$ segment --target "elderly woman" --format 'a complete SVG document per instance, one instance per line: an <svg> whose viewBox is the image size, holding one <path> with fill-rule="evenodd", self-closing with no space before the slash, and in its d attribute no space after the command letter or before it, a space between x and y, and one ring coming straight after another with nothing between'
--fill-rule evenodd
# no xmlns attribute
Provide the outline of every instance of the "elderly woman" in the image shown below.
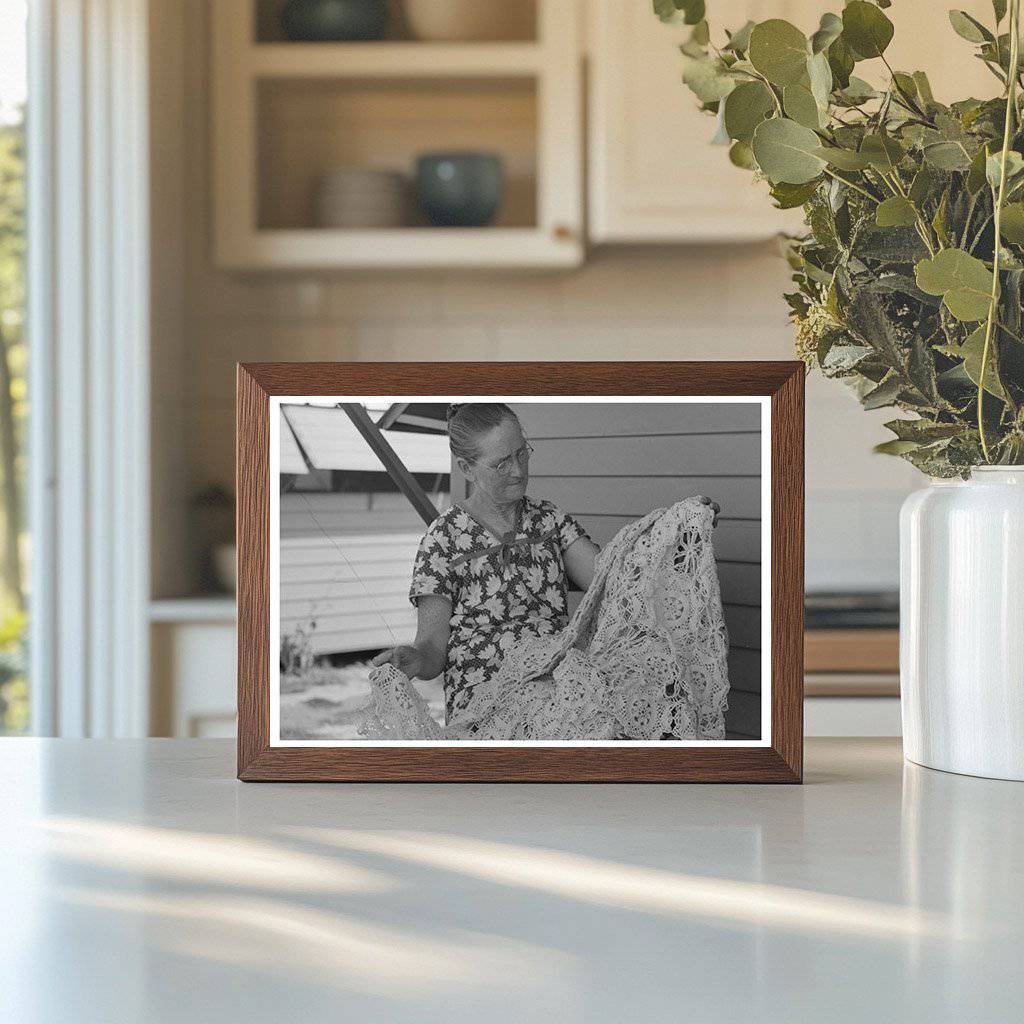
<svg viewBox="0 0 1024 1024"><path fill-rule="evenodd" d="M429 679L444 673L446 720L450 723L468 706L475 688L495 674L506 652L524 638L552 634L566 626L568 580L585 590L593 577L598 548L577 521L549 502L527 496L531 450L517 417L506 404L476 403L450 407L448 425L452 458L472 486L469 498L454 503L431 524L421 542L414 566L410 597L419 612L415 644L384 651L373 660L373 665L392 664L410 678Z"/></svg>

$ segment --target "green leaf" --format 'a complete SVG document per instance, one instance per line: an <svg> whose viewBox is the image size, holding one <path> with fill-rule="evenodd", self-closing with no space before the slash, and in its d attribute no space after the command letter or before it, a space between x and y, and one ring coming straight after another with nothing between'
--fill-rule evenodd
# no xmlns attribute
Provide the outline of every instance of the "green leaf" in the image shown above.
<svg viewBox="0 0 1024 1024"><path fill-rule="evenodd" d="M864 137L861 144L860 152L869 162L871 166L883 173L891 173L905 155L904 149L895 138L877 133L872 133Z"/></svg>
<svg viewBox="0 0 1024 1024"><path fill-rule="evenodd" d="M945 189L942 194L940 201L931 222L932 226L935 231L941 246L946 247L950 246L950 241L946 227L946 221L949 205L949 198L950 194L949 189Z"/></svg>
<svg viewBox="0 0 1024 1024"><path fill-rule="evenodd" d="M788 119L778 117L761 122L755 130L752 143L754 153L761 170L772 183L800 184L812 181L820 175L826 163L815 153L819 146L819 140L815 132Z"/></svg>
<svg viewBox="0 0 1024 1024"><path fill-rule="evenodd" d="M948 14L951 25L958 35L970 42L978 44L994 40L994 35L978 21L962 10L950 10Z"/></svg>
<svg viewBox="0 0 1024 1024"><path fill-rule="evenodd" d="M873 355L874 350L867 346L833 344L820 361L823 370L834 376L841 375L857 368L859 364Z"/></svg>
<svg viewBox="0 0 1024 1024"><path fill-rule="evenodd" d="M653 0L653 10L660 20L667 23L678 20L678 12L673 0Z"/></svg>
<svg viewBox="0 0 1024 1024"><path fill-rule="evenodd" d="M778 209L790 209L802 206L814 195L818 187L818 181L816 180L807 183L797 184L782 182L773 185L770 193Z"/></svg>
<svg viewBox="0 0 1024 1024"><path fill-rule="evenodd" d="M927 162L938 169L950 171L958 171L967 170L971 164L971 159L960 142L946 141L940 141L924 145L922 150L924 158Z"/></svg>
<svg viewBox="0 0 1024 1024"><path fill-rule="evenodd" d="M819 119L821 124L825 124L827 120L828 104L833 85L832 73L828 63L827 56L823 54L818 54L810 57L807 62L807 73L810 89L821 114Z"/></svg>
<svg viewBox="0 0 1024 1024"><path fill-rule="evenodd" d="M846 171L862 170L871 166L870 160L859 152L830 146L826 147L820 146L814 151L816 155L823 159L830 165Z"/></svg>
<svg viewBox="0 0 1024 1024"><path fill-rule="evenodd" d="M752 148L747 142L741 141L736 141L731 146L729 152L729 158L731 163L736 166L748 170L758 170L757 165Z"/></svg>
<svg viewBox="0 0 1024 1024"><path fill-rule="evenodd" d="M843 90L849 85L855 65L854 56L841 35L828 47L827 52L829 64L836 87Z"/></svg>
<svg viewBox="0 0 1024 1024"><path fill-rule="evenodd" d="M944 249L932 258L921 260L915 267L916 284L925 292L932 295L941 295L947 307L954 317L965 322L977 321L988 315L992 282L992 275L982 262L962 249Z"/></svg>
<svg viewBox="0 0 1024 1024"><path fill-rule="evenodd" d="M998 189L1001 171L1002 152L1000 148L989 155L986 161L986 177L993 191ZM1006 181L1009 183L1019 176L1024 170L1024 157L1019 153L1010 149L1006 154Z"/></svg>
<svg viewBox="0 0 1024 1024"><path fill-rule="evenodd" d="M986 165L989 149L989 144L985 144L975 155L971 161L966 180L966 186L968 191L972 196L977 194L986 183Z"/></svg>
<svg viewBox="0 0 1024 1024"><path fill-rule="evenodd" d="M826 13L821 16L819 28L811 37L811 45L812 53L819 54L828 48L841 34L843 27L842 19L834 13Z"/></svg>
<svg viewBox="0 0 1024 1024"><path fill-rule="evenodd" d="M676 6L681 8L684 13L684 23L690 25L695 25L704 20L706 12L705 0L675 0Z"/></svg>
<svg viewBox="0 0 1024 1024"><path fill-rule="evenodd" d="M919 442L914 441L894 439L878 444L873 447L873 452L880 454L896 455L899 456L915 450L920 446Z"/></svg>
<svg viewBox="0 0 1024 1024"><path fill-rule="evenodd" d="M908 192L908 197L919 209L935 187L937 175L931 168L925 165L915 174Z"/></svg>
<svg viewBox="0 0 1024 1024"><path fill-rule="evenodd" d="M866 393L860 401L865 410L871 410L888 406L894 404L902 389L902 385L899 376L895 374L889 377L876 387Z"/></svg>
<svg viewBox="0 0 1024 1024"><path fill-rule="evenodd" d="M811 129L821 128L820 112L819 107L809 88L798 83L786 86L783 91L783 107L786 115L798 124Z"/></svg>
<svg viewBox="0 0 1024 1024"><path fill-rule="evenodd" d="M914 387L927 404L938 404L940 400L937 381L934 356L928 341L919 333L915 333L910 342L907 366L907 373Z"/></svg>
<svg viewBox="0 0 1024 1024"><path fill-rule="evenodd" d="M880 229L875 226L871 217L858 231L855 246L856 253L862 259L869 259L892 265L904 265L918 262L929 254L918 233L910 228L896 228Z"/></svg>
<svg viewBox="0 0 1024 1024"><path fill-rule="evenodd" d="M724 111L723 106L720 102L716 118L716 131L709 143L714 146L728 146L731 141L724 125Z"/></svg>
<svg viewBox="0 0 1024 1024"><path fill-rule="evenodd" d="M690 42L699 46L706 47L710 41L710 31L709 26L706 20L702 20L695 25L690 36Z"/></svg>
<svg viewBox="0 0 1024 1024"><path fill-rule="evenodd" d="M888 296L875 287L868 285L858 289L849 305L847 313L847 324L858 339L872 348L886 368L893 369L902 367L906 357L903 336L895 327L888 314Z"/></svg>
<svg viewBox="0 0 1024 1024"><path fill-rule="evenodd" d="M705 18L705 0L653 0L653 6L654 12L663 23L677 23L682 22L688 25L696 25Z"/></svg>
<svg viewBox="0 0 1024 1024"><path fill-rule="evenodd" d="M1001 215L1001 235L1006 241L1016 244L1024 244L1024 202L1015 202L1004 205Z"/></svg>
<svg viewBox="0 0 1024 1024"><path fill-rule="evenodd" d="M927 104L934 103L934 98L930 84L926 73L922 71L915 71L912 76L916 86L918 96Z"/></svg>
<svg viewBox="0 0 1024 1024"><path fill-rule="evenodd" d="M850 105L857 105L869 101L878 95L877 91L868 83L856 76L850 76L847 86L841 90L840 96L844 102Z"/></svg>
<svg viewBox="0 0 1024 1024"><path fill-rule="evenodd" d="M942 423L922 418L917 419L896 419L883 425L895 434L899 440L921 443L928 443L950 438L956 436L962 432L963 428L959 423Z"/></svg>
<svg viewBox="0 0 1024 1024"><path fill-rule="evenodd" d="M701 102L707 104L722 100L736 87L736 80L728 74L723 65L717 59L683 56L683 81Z"/></svg>
<svg viewBox="0 0 1024 1024"><path fill-rule="evenodd" d="M1006 16L1007 10L1007 4L1006 0L993 0L993 8L997 27Z"/></svg>
<svg viewBox="0 0 1024 1024"><path fill-rule="evenodd" d="M781 19L770 19L755 26L751 33L747 57L757 70L770 82L781 87L797 82L805 72L809 49L808 41L801 31L790 23Z"/></svg>
<svg viewBox="0 0 1024 1024"><path fill-rule="evenodd" d="M973 331L957 350L957 354L963 359L963 369L974 384L980 386L982 359L984 348L985 326L983 323ZM998 379L994 362L994 342L990 342L988 359L986 364L984 390L992 395L1005 401L1006 394Z"/></svg>
<svg viewBox="0 0 1024 1024"><path fill-rule="evenodd" d="M763 82L744 82L737 86L724 101L724 123L730 137L740 142L749 143L753 137L754 129L774 110L775 102L770 90Z"/></svg>
<svg viewBox="0 0 1024 1024"><path fill-rule="evenodd" d="M855 56L861 59L869 59L881 56L893 38L894 28L892 23L884 13L876 6L863 0L852 0L843 10L843 37Z"/></svg>
<svg viewBox="0 0 1024 1024"><path fill-rule="evenodd" d="M901 72L894 72L892 76L893 83L897 86L898 90L913 100L918 100L918 96L917 85L912 76Z"/></svg>
<svg viewBox="0 0 1024 1024"><path fill-rule="evenodd" d="M880 203L875 209L875 224L881 228L913 225L916 221L917 217L915 209L910 200L902 196L893 196Z"/></svg>
<svg viewBox="0 0 1024 1024"><path fill-rule="evenodd" d="M739 53L744 53L748 50L751 32L755 25L754 21L747 21L742 27L731 34L728 43L725 44L724 49Z"/></svg>

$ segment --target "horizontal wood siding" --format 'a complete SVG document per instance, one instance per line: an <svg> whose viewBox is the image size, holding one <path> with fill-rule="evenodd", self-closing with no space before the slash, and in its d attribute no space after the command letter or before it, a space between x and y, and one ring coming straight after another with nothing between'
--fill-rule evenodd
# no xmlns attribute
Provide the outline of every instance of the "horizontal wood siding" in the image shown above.
<svg viewBox="0 0 1024 1024"><path fill-rule="evenodd" d="M723 507L714 545L725 616L730 638L728 736L753 739L760 735L761 675L761 607L760 406L742 404L675 405L671 403L523 404L516 407L535 452L531 462L530 494L553 501L579 519L597 543L606 544L626 523L695 493L711 497ZM281 504L281 632L315 621L314 650L320 654L376 648L412 641L415 633L415 613L407 597L413 561L423 526L402 495L285 494ZM463 481L453 472L453 491L461 495Z"/></svg>
<svg viewBox="0 0 1024 1024"><path fill-rule="evenodd" d="M760 406L756 404L596 403L525 403L515 406L535 452L530 463L530 493L536 498L547 498L578 518L598 544L606 544L623 526L655 509L696 494L712 498L723 507L714 542L726 622L730 637L729 671L731 688L727 724L728 734L736 739L760 736L761 648L761 585Z"/></svg>
<svg viewBox="0 0 1024 1024"><path fill-rule="evenodd" d="M417 614L408 599L414 557L424 530L422 522L405 497L399 494L285 494L281 495L280 516L280 612L282 637L300 627L311 631L314 652L319 655L385 647L413 641ZM447 506L448 495L440 495L439 507Z"/></svg>

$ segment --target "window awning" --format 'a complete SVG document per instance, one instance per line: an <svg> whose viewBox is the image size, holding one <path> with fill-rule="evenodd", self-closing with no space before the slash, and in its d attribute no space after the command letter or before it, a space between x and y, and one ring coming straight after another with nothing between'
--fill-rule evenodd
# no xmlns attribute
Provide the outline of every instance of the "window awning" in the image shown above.
<svg viewBox="0 0 1024 1024"><path fill-rule="evenodd" d="M394 403L380 416L374 416L375 421L382 431L389 430L415 432L429 432L447 434L447 403Z"/></svg>
<svg viewBox="0 0 1024 1024"><path fill-rule="evenodd" d="M304 474L308 473L308 468L297 443L294 434L286 416L282 412L280 428L280 464L279 469L281 473Z"/></svg>
<svg viewBox="0 0 1024 1024"><path fill-rule="evenodd" d="M384 466L357 430L344 410L332 407L287 405L282 407L284 418L294 432L294 437L312 468L321 469L383 472ZM386 429L381 432L410 473L450 474L451 460L447 436L439 433Z"/></svg>

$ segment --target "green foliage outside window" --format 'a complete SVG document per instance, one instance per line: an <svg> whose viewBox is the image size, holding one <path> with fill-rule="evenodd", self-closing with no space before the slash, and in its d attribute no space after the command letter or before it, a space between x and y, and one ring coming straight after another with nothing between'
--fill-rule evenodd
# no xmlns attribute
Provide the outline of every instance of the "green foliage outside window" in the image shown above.
<svg viewBox="0 0 1024 1024"><path fill-rule="evenodd" d="M23 732L28 728L28 690L24 652L27 620L25 609L22 560L24 543L23 528L24 426L27 414L26 372L27 360L24 330L25 290L25 175L24 116L10 122L0 122L0 734Z"/></svg>

